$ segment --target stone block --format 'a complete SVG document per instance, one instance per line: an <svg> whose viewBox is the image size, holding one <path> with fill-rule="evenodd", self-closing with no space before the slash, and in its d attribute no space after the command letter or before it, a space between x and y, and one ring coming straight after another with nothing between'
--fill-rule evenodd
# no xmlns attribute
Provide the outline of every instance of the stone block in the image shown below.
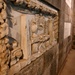
<svg viewBox="0 0 75 75"><path fill-rule="evenodd" d="M54 54L53 55L53 50L51 48L49 51L45 52L44 57L44 64L45 68L49 66L52 62Z"/></svg>

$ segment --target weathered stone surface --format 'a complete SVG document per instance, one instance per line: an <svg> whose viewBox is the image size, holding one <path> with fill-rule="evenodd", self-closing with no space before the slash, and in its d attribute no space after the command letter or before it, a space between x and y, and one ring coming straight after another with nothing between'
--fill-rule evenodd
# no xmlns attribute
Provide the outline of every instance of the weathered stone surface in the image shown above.
<svg viewBox="0 0 75 75"><path fill-rule="evenodd" d="M52 75L56 75L56 61L55 59L51 65L51 67L50 74Z"/></svg>
<svg viewBox="0 0 75 75"><path fill-rule="evenodd" d="M16 9L20 11L18 12L23 12L25 13L27 11L28 14L23 14L23 13L21 14L17 12L18 13L17 14L14 12L16 15L14 16L13 16L8 11L9 15L7 15L6 8L6 7L5 3L1 0L0 7L1 12L0 15L0 67L1 65L0 70L1 70L0 73L2 75L7 75L8 71L7 73L8 69L9 71L9 75L15 75L13 74L20 75L52 75L56 75L56 74L58 70L58 66L60 66L61 66L65 58L65 57L69 51L71 47L71 39L66 38L64 41L63 37L64 27L64 22L66 21L70 21L70 13L68 14L65 13L69 11L69 9L66 5L66 11L64 11L63 3L65 7L65 0L61 0L61 3L59 5L56 4L60 2L59 0L54 2L54 0L49 3L51 3L59 9L61 8L60 14L61 14L59 19L60 19L58 22L58 11L53 8L50 8L46 5L36 0L37 1L31 0L25 0L27 1L21 0L11 0L13 4L14 2L17 7L18 3L20 6L27 7L27 5L30 9L29 10L31 10L32 8L33 11L28 13L28 10L27 10L25 11L16 7L17 8ZM34 11L36 9L37 9L35 13L37 12L37 14L39 9L40 14L36 15L34 15ZM59 49L54 45L59 43ZM19 32L16 32L16 34L15 36L15 31L17 31L17 28L19 29L20 28ZM16 18L16 16L20 16L20 19ZM7 24L8 22L9 20L11 24L10 25ZM29 4L24 6L21 4L26 4L24 3ZM10 35L8 34L12 31L13 36L10 33ZM9 27L10 26L10 28L8 32L8 27ZM59 7L57 7L61 4L63 4ZM17 40L20 36L21 38L18 40ZM9 19L7 22L7 18L9 18ZM59 38L59 42L58 43L58 38ZM11 11L12 13L12 9L11 7ZM10 66L10 70L9 70L9 66ZM45 15L43 14L48 13ZM17 38L12 37L14 36ZM21 22L18 21L22 20L21 21ZM10 38L7 37L10 36ZM20 59L24 58L23 59L23 60ZM60 25L59 23L59 22L60 21ZM65 14L65 18L64 16ZM58 35L59 32L59 36ZM69 41L70 39L70 43ZM65 51L65 55L64 53ZM59 57L59 61L58 60ZM44 13L41 13L42 12ZM59 28L59 31L58 29ZM59 62L59 65L58 64Z"/></svg>
<svg viewBox="0 0 75 75"><path fill-rule="evenodd" d="M45 57L44 63L45 68L46 67L50 65L52 62L54 54L53 53L53 49L50 50L45 53L44 59Z"/></svg>

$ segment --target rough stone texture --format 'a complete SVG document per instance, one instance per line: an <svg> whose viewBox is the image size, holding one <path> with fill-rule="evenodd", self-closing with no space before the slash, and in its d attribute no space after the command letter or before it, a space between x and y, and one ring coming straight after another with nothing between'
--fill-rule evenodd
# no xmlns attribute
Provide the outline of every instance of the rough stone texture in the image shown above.
<svg viewBox="0 0 75 75"><path fill-rule="evenodd" d="M22 69L21 71L14 75L50 75L51 74L51 75L55 75L57 71L56 70L57 68L56 66L59 65L56 62L57 61L57 58L56 58L57 54L55 53L55 50L57 51L58 49L57 49L57 45L55 45L55 47L52 48L50 50L44 53L44 54L31 63L31 64ZM56 49L57 49L57 50Z"/></svg>
<svg viewBox="0 0 75 75"><path fill-rule="evenodd" d="M18 50L14 48L18 47L17 46L17 41L16 43L14 42L10 44L12 44L10 49L11 53L11 59L10 57L11 61L11 64L9 64L11 68L10 69L9 71L12 71L8 73L10 74L8 75L14 75L13 71L14 73L15 71L15 75L56 75L60 69L67 55L71 48L72 42L71 44L72 40L72 35L71 35L65 39L64 38L64 22L71 22L72 24L72 16L70 15L73 15L69 13L69 9L70 9L66 3L65 4L65 0L50 0L50 2L47 0L45 1L47 1L54 7L58 9L59 11L59 17L60 15L59 22L59 40L57 44L56 45L52 45L52 47L47 50L45 50L46 52L40 55L42 56L38 57L28 65L26 65L28 62L24 65L24 61L28 61L27 60L23 60L23 64L22 61L19 61L20 57L22 57L22 52L20 48L20 51L16 52L14 52ZM8 60L4 60L4 58L1 63L2 63L3 68L1 68L1 70L2 72L0 73L4 72L4 70L7 70L8 66L9 65L4 65L4 62ZM35 26L36 28L36 30L35 29L33 25L33 29L34 28L33 34L35 30L36 31L37 30L37 27ZM21 4L22 3L21 0L17 0L20 2L16 2ZM26 22L24 20L25 18L25 20L28 18L24 17L22 21ZM40 42L45 42L45 40L43 39L42 38L41 36L40 39L44 40L44 41L42 41ZM27 41L27 42L30 41L26 39L25 41L23 41L23 42ZM51 12L51 14L55 14L55 12ZM28 25L24 27L24 29L27 28ZM3 38L3 36L5 33L6 32L1 33L3 34L2 36ZM5 18L6 16L2 16L2 18ZM40 10L43 8L39 7ZM35 22L32 22L34 23L34 26L35 24L36 26ZM22 23L23 27L25 23L23 25L23 22ZM47 46L47 42L46 41L46 46ZM27 51L27 48L24 50ZM42 4L44 6L41 2L40 6ZM35 5L32 6L32 7L33 8ZM26 31L23 35L26 33L27 33ZM43 49L41 52L44 51ZM73 10L72 8L71 12ZM2 19L1 22L3 22ZM51 34L53 32L52 30ZM29 34L26 35L29 36ZM25 35L24 39L26 37ZM24 44L22 43L24 46L25 42ZM0 52L2 50L1 48ZM31 61L30 58L29 61ZM47 5L46 7L48 8ZM41 23L40 25L42 26ZM36 34L36 32L35 31L35 34ZM30 57L29 54L28 56ZM3 13L1 14L3 15ZM22 31L21 33L23 33ZM37 35L35 35L33 35L35 36ZM7 46L9 46L8 44ZM25 54L27 54L26 52Z"/></svg>
<svg viewBox="0 0 75 75"><path fill-rule="evenodd" d="M10 52L8 48L7 49L7 45L9 41L9 40L7 36L8 36L8 25L6 21L7 17L6 9L6 5L4 1L2 0L0 0L0 6L1 4L0 11L0 75L6 75L8 72L9 68L8 63L9 65L10 56ZM6 40L7 38L7 42Z"/></svg>
<svg viewBox="0 0 75 75"><path fill-rule="evenodd" d="M21 54L22 53L21 50L17 49L15 50L15 49L17 46L17 42L15 40L11 43L10 44L10 40L8 36L9 31L8 26L9 28L8 22L7 15L8 17L7 12L7 7L6 3L2 0L0 0L0 6L2 3L2 6L0 8L0 75L7 75L8 73L9 67L17 62L17 59L19 62L19 58L21 57L19 57ZM15 58L15 62L14 60ZM11 39L11 41L12 41L12 40ZM17 50L17 53L16 51Z"/></svg>
<svg viewBox="0 0 75 75"><path fill-rule="evenodd" d="M71 48L72 42L71 44L72 40L72 34L71 36L66 38L65 40L64 37L64 22L67 22L65 21L73 23L71 21L73 20L71 19L72 18L71 14L69 14L69 8L67 4L66 5L65 0L56 1L58 0L54 1L56 0L50 0L50 2L48 0L44 0L48 2L51 3L50 4L58 9L59 9L59 17L60 15L59 22L59 48L57 52L56 47L56 45L53 46L50 50L45 52L45 53L35 60L30 64L22 69L20 72L16 73L16 75L56 75L60 69L67 55ZM70 15L71 17L70 19Z"/></svg>

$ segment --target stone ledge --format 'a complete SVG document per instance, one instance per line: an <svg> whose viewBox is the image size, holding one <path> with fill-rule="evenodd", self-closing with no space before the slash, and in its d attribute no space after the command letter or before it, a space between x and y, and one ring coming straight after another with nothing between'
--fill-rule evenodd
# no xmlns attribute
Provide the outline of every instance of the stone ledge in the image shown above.
<svg viewBox="0 0 75 75"><path fill-rule="evenodd" d="M33 61L35 60L42 55L47 51L51 49L53 47L58 45L57 42L56 44L43 51L42 53L37 53L32 55L31 58L30 58L27 60L23 59L21 60L10 68L8 75L13 75L17 73L21 70L28 65ZM55 59L54 57L53 60ZM58 55L58 54L57 53L57 55ZM53 61L52 60L52 62L53 62Z"/></svg>
<svg viewBox="0 0 75 75"><path fill-rule="evenodd" d="M31 63L30 60L31 59L26 60L22 59L24 60L21 60L16 64L11 67L9 71L8 75L13 75L17 73L26 66Z"/></svg>

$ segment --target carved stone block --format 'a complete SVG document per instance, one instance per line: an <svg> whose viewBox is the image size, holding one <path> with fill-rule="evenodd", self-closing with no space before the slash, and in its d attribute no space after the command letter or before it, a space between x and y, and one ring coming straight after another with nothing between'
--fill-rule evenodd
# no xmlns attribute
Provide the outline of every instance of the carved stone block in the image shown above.
<svg viewBox="0 0 75 75"><path fill-rule="evenodd" d="M8 29L9 25L6 23L7 21L7 14L5 8L6 10L6 5L2 4L4 5L4 9L0 4L0 8L3 8L1 13L0 14L0 26L1 24L0 29L0 53L2 53L2 55L0 55L0 60L1 66L4 65L8 66L9 65L8 64L14 68L10 68L10 71L11 70L9 74L9 75L11 74L13 75L13 70L15 73L18 72L21 68L21 67L27 64L28 62L30 63L32 59L32 55L34 60L35 59L42 54L57 42L58 34L58 18L53 16L54 15L44 15L47 10L48 14L54 14L55 16L56 12L55 11L50 9L45 5L43 3L39 4L40 3L36 0L37 1L32 0L34 1L27 0L23 1L25 0L11 0L14 2L11 2L16 4L16 5L20 4L20 5L24 3L29 4L25 6L28 6L30 8L35 9L33 10L37 9L41 10L40 14L36 14L36 15L32 12L30 12L34 14L25 14L21 13L23 14L17 12L12 9L10 10L12 10L10 14L8 14L12 16L8 16L8 18L12 18L8 20L9 21L13 24L8 23L11 25L9 30L11 31L9 33ZM19 60L23 58L24 59L26 59L29 61L25 64L24 65L24 61L22 66L21 65L22 61L21 63L17 63L21 61ZM6 70L10 67L7 67L7 69L6 68L5 66L5 69L2 70L2 72L6 73ZM17 68L15 68L11 65L13 65ZM8 36L8 37L5 36L9 35ZM16 39L20 38L19 39L19 40ZM44 13L41 13L42 12ZM7 52L8 51L10 52Z"/></svg>

